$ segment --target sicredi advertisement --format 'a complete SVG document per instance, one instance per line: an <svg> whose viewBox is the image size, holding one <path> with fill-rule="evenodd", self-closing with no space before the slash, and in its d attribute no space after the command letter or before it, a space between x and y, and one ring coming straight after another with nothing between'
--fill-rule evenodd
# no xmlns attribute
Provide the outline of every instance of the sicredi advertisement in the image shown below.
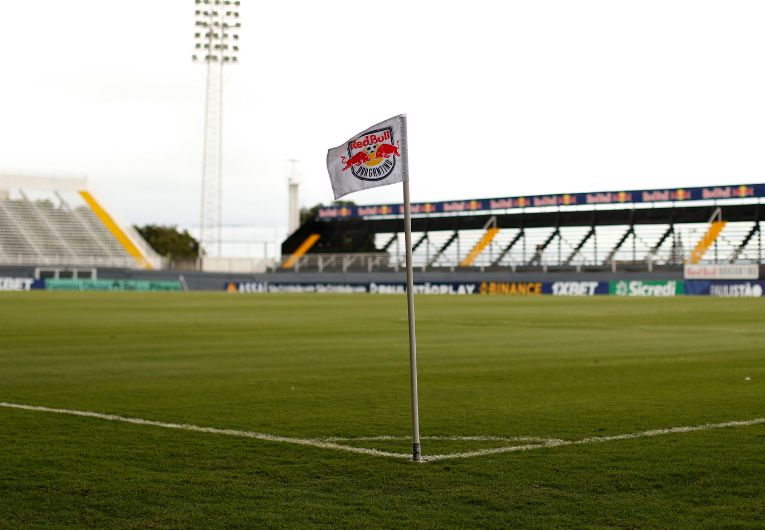
<svg viewBox="0 0 765 530"><path fill-rule="evenodd" d="M609 288L610 294L618 296L641 297L671 297L684 294L684 281L650 281L634 280L632 281L612 281Z"/></svg>

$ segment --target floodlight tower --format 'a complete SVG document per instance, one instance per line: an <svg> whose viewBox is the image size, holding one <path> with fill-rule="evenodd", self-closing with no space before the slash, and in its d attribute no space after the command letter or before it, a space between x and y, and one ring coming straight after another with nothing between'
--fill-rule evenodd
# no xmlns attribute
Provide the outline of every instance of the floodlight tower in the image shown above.
<svg viewBox="0 0 765 530"><path fill-rule="evenodd" d="M195 0L195 41L193 61L205 63L207 71L204 144L201 199L199 252L201 257L204 248L210 249L215 243L219 257L222 253L222 187L221 182L222 172L223 88L224 66L238 63L240 22L240 0Z"/></svg>

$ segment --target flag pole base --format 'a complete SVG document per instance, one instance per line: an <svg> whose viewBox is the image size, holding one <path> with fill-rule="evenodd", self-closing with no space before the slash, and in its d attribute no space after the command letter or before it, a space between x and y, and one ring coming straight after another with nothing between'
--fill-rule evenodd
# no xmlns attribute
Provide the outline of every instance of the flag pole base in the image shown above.
<svg viewBox="0 0 765 530"><path fill-rule="evenodd" d="M422 461L421 450L421 444L419 443L413 443L413 461L416 462L420 462Z"/></svg>

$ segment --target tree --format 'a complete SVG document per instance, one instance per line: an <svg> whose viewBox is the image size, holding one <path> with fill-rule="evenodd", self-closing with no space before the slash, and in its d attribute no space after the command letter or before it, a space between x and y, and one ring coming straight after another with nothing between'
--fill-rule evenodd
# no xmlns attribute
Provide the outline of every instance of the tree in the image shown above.
<svg viewBox="0 0 765 530"><path fill-rule="evenodd" d="M194 258L198 257L199 247L198 241L185 230L181 232L176 226L152 225L146 225L142 227L135 226L135 228L151 247L159 254L172 260Z"/></svg>

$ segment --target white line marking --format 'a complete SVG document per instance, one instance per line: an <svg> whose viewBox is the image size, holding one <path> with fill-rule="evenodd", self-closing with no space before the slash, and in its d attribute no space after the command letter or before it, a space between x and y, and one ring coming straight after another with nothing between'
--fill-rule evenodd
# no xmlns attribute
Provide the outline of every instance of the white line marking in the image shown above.
<svg viewBox="0 0 765 530"><path fill-rule="evenodd" d="M474 436L421 436L421 440L432 441L486 441L509 442L548 442L563 441L558 439L523 436L506 437L502 436L472 435ZM332 442L382 441L406 441L411 440L411 436L396 436L382 435L380 436L342 437L334 437L322 438L323 441Z"/></svg>
<svg viewBox="0 0 765 530"><path fill-rule="evenodd" d="M176 424L87 411L70 410L0 402L0 407L30 411L53 413L92 418L138 425L249 438L272 442L314 447L324 449L341 451L372 456L400 459L410 459L411 455L343 445L334 442L343 441L365 441L407 440L407 437L393 436L385 436L350 438L304 439L287 437L261 433L198 426L190 424ZM454 459L462 459L497 454L547 448L589 444L653 437L662 435L695 432L700 431L765 424L765 417L757 419L651 430L641 432L599 437L590 437L578 440L549 439L529 437L457 436L453 437L437 436L425 438L430 440L505 441L528 441L533 442L525 445L483 449L474 451L427 456L423 461L432 462Z"/></svg>
<svg viewBox="0 0 765 530"><path fill-rule="evenodd" d="M739 421L733 421L721 423L650 430L641 432L599 437L590 437L578 440L550 440L542 443L517 446L494 448L458 453L439 455L433 455L426 458L430 462L461 458L470 458L489 455L546 448L599 443L653 437L662 435L695 432L700 431L765 424L765 417L751 420Z"/></svg>
<svg viewBox="0 0 765 530"><path fill-rule="evenodd" d="M75 416L95 418L110 421L188 431L218 434L256 439L265 441L315 447L323 449L337 450L373 456L403 459L410 459L412 455L401 453L394 453L371 449L346 446L322 440L293 438L261 433L198 426L189 424L177 424L85 411L52 408L0 402L0 407L23 410L62 414Z"/></svg>

